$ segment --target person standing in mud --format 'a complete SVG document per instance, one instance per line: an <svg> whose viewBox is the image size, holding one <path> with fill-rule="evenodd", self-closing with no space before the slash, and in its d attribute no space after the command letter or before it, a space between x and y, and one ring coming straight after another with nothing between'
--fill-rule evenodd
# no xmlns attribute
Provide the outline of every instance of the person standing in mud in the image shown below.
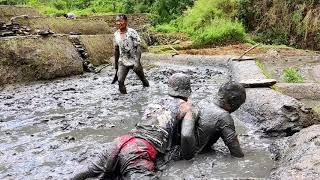
<svg viewBox="0 0 320 180"><path fill-rule="evenodd" d="M220 87L218 93L218 97L215 103L210 102L206 100L203 100L197 105L200 110L199 115L199 119L197 122L195 133L197 144L193 147L191 146L187 147L182 145L182 151L195 148L195 152L199 153L209 151L214 143L216 143L219 138L222 138L225 144L228 148L232 156L237 157L243 157L244 155L240 146L236 132L233 119L230 114L236 110L245 102L246 98L246 94L245 89L241 84L233 82L229 82Z"/></svg>
<svg viewBox="0 0 320 180"><path fill-rule="evenodd" d="M109 143L105 151L98 158L98 160L82 172L76 175L73 179L78 180L94 177L98 177L102 179L140 179L150 179L157 178L154 176L155 166L155 158L168 152L172 149L174 144L181 144L182 147L195 147L195 142L194 129L197 118L197 109L192 107L187 101L191 93L190 80L189 76L180 73L176 73L169 78L169 96L157 100L153 103L148 105L141 120L137 124L135 128L127 135L122 136ZM192 149L183 148L186 150L181 152L184 159L190 159L194 153ZM177 136L181 132L181 139Z"/></svg>
<svg viewBox="0 0 320 180"><path fill-rule="evenodd" d="M119 87L119 91L123 94L127 94L126 88L124 82L129 71L131 68L137 74L139 78L142 82L144 87L149 87L149 83L144 74L142 65L140 61L141 55L141 40L138 34L134 29L127 27L127 15L121 14L116 17L116 23L118 26L118 30L114 34L115 56L115 67L118 78Z"/></svg>

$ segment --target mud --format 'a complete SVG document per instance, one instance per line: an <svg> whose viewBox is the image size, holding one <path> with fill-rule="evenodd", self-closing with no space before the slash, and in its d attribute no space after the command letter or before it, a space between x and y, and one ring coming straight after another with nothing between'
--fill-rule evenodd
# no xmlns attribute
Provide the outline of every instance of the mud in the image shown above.
<svg viewBox="0 0 320 180"><path fill-rule="evenodd" d="M272 172L270 178L273 179L305 179L312 180L319 179L320 174L320 170L319 166L320 158L319 154L320 150L319 148L320 144L320 125L314 125L306 128L290 137L275 141L270 147L270 151L273 153L273 157L277 160L277 167Z"/></svg>
<svg viewBox="0 0 320 180"><path fill-rule="evenodd" d="M154 98L167 93L167 77L176 72L183 72L190 75L193 93L190 100L197 102L204 98L213 98L219 87L223 83L229 79L228 68L221 66L211 66L201 63L196 66L191 66L187 64L167 63L158 63L146 72L151 86L144 89L134 73L130 72L126 82L129 95L119 95L117 85L110 85L114 74L112 67L107 67L99 74L88 74L50 81L45 81L28 84L7 85L0 92L0 155L0 179L59 179L70 178L74 172L82 166L87 165L92 158L103 149L104 144L111 141L117 136L125 134L132 129L142 115L145 105ZM254 128L237 120L237 126L240 136L240 140L246 157L242 159L233 159L224 145L220 143L215 147L215 151L200 156L191 161L176 162L168 165L166 170L158 174L165 179L175 178L198 179L235 177L244 178L252 177L257 178L268 177L273 166L273 162L267 148L270 140L264 140L253 134Z"/></svg>

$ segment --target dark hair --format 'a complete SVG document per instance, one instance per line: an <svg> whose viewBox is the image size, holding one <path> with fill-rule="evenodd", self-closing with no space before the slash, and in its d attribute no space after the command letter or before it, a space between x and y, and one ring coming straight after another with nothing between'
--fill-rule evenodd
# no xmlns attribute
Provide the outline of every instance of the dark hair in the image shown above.
<svg viewBox="0 0 320 180"><path fill-rule="evenodd" d="M68 15L66 14L62 15L65 17L68 17Z"/></svg>
<svg viewBox="0 0 320 180"><path fill-rule="evenodd" d="M236 110L245 102L246 98L246 93L245 89L241 84L234 82L229 82L221 86L218 92L219 100L219 104L223 106L227 104L231 107L230 112L232 112Z"/></svg>
<svg viewBox="0 0 320 180"><path fill-rule="evenodd" d="M124 14L118 14L116 17L117 21L118 19L122 19L126 21L127 21L127 16Z"/></svg>

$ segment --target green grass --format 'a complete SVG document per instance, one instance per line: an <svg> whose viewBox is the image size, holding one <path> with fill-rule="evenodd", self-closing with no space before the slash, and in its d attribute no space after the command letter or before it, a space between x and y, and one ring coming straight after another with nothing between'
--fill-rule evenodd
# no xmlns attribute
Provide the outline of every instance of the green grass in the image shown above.
<svg viewBox="0 0 320 180"><path fill-rule="evenodd" d="M294 68L287 68L283 70L282 81L288 83L302 83L304 80L303 76L302 76L300 71Z"/></svg>
<svg viewBox="0 0 320 180"><path fill-rule="evenodd" d="M266 78L271 79L272 78L272 74L268 71L264 63L260 60L256 60L256 65L260 68L262 72L265 76Z"/></svg>
<svg viewBox="0 0 320 180"><path fill-rule="evenodd" d="M207 26L206 27L203 31L196 34L192 36L192 40L193 39L196 46L215 45L220 45L238 42L242 42L241 43L245 41L246 35L245 30L241 23L226 19L215 19L213 20L212 20L211 24Z"/></svg>
<svg viewBox="0 0 320 180"><path fill-rule="evenodd" d="M243 25L235 18L237 13L236 0L199 0L195 2L194 6L190 9L182 16L166 24L158 25L155 29L156 31L161 32L169 33L176 32L180 32L188 34L194 42L195 47L213 46L220 45L236 43L251 42L248 38Z"/></svg>

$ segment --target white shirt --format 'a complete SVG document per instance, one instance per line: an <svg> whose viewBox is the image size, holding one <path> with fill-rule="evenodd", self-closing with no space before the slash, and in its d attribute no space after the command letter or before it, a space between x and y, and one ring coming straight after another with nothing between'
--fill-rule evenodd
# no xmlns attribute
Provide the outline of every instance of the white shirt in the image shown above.
<svg viewBox="0 0 320 180"><path fill-rule="evenodd" d="M131 28L127 28L126 32L125 33L125 37L122 39L120 34L120 30L117 30L114 34L114 44L115 46L119 46L120 55L119 60L119 65L130 66L134 66L135 62L139 60L137 57L137 49L140 44L141 44L141 40L136 30L135 30Z"/></svg>

